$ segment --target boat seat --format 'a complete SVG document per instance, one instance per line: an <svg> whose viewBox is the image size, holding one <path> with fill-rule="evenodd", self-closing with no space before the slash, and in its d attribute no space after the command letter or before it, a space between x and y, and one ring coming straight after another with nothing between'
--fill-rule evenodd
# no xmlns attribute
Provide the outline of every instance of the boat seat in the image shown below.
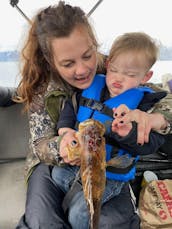
<svg viewBox="0 0 172 229"><path fill-rule="evenodd" d="M5 229L14 229L16 226L20 218L24 212L25 201L26 191L26 185L24 179L24 171L25 159L27 154L29 150L28 139L29 141L29 131L27 115L22 113L23 104L15 104L11 106L1 107L0 108L0 170L0 228Z"/></svg>
<svg viewBox="0 0 172 229"><path fill-rule="evenodd" d="M15 102L11 100L12 96L16 93L16 88L14 87L6 87L0 86L0 106L11 106L9 105L15 104Z"/></svg>
<svg viewBox="0 0 172 229"><path fill-rule="evenodd" d="M0 107L0 128L1 126L0 133L0 160L12 159L21 158L25 158L29 150L29 144L28 146L29 138L29 129L27 115L22 113L23 104L15 104L14 105L5 107Z"/></svg>

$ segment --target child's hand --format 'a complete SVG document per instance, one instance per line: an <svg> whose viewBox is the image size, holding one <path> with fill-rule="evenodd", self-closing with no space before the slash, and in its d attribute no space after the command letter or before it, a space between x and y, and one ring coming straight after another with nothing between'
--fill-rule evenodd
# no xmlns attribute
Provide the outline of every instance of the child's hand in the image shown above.
<svg viewBox="0 0 172 229"><path fill-rule="evenodd" d="M115 130L114 126L117 125L119 129L120 128L123 126L127 125L132 122L134 121L138 124L137 127L137 143L143 145L143 144L148 142L149 140L149 135L151 130L154 126L153 123L158 119L153 120L153 117L155 117L155 114L150 114L143 111L137 110L139 109L131 110L125 105L121 105L117 108L112 110L114 111L114 116L115 120L112 123L113 127L112 131ZM127 136L125 135L120 135L123 136ZM127 131L126 132L127 134Z"/></svg>
<svg viewBox="0 0 172 229"><path fill-rule="evenodd" d="M126 105L123 104L118 107L119 108L114 108L113 111L113 115L114 119L112 123L112 131L115 132L122 137L126 136L131 130L132 128L132 123L130 122L126 122L125 118L126 114L130 111Z"/></svg>
<svg viewBox="0 0 172 229"><path fill-rule="evenodd" d="M118 134L119 136L124 137L128 135L132 128L132 124L131 123L125 124L121 124L113 123L112 121L112 131Z"/></svg>

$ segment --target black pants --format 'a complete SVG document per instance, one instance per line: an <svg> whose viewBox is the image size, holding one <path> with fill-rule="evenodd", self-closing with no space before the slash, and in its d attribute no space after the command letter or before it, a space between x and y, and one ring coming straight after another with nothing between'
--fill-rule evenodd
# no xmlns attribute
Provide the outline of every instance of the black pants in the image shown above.
<svg viewBox="0 0 172 229"><path fill-rule="evenodd" d="M65 216L62 207L62 202L64 197L63 193L55 184L51 177L51 169L48 165L41 164L36 167L29 180L27 193L27 197L25 213L22 217L16 229L67 229L71 228L67 222L67 216ZM140 221L138 215L134 212L134 208L132 203L128 185L126 185L123 189L120 195L112 199L103 206L101 211L100 224L100 229L139 229Z"/></svg>

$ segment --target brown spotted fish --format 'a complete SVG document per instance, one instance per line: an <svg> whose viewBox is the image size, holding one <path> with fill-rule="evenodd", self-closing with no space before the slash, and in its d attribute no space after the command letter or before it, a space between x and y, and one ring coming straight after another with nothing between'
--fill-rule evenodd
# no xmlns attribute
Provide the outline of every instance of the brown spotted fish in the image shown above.
<svg viewBox="0 0 172 229"><path fill-rule="evenodd" d="M68 152L70 151L70 158L74 158L75 151L76 153L76 148L80 148L80 150L77 150L76 159L78 156L78 152L80 151L81 165L81 177L84 195L86 200L90 215L90 229L98 229L100 212L101 208L101 204L102 196L104 192L106 179L105 176L105 169L106 165L105 158L105 140L103 136L105 131L104 125L98 121L91 119L87 120L79 124L79 129L76 136L78 139L79 143L76 147L72 147L72 154L69 147Z"/></svg>

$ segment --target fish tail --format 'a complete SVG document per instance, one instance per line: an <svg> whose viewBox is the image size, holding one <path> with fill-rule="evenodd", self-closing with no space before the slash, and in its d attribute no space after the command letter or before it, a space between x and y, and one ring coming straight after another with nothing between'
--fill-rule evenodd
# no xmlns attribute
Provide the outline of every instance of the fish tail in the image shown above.
<svg viewBox="0 0 172 229"><path fill-rule="evenodd" d="M93 200L94 210L94 212L90 219L90 229L98 229L99 227L99 220L100 216L101 206L100 200Z"/></svg>

